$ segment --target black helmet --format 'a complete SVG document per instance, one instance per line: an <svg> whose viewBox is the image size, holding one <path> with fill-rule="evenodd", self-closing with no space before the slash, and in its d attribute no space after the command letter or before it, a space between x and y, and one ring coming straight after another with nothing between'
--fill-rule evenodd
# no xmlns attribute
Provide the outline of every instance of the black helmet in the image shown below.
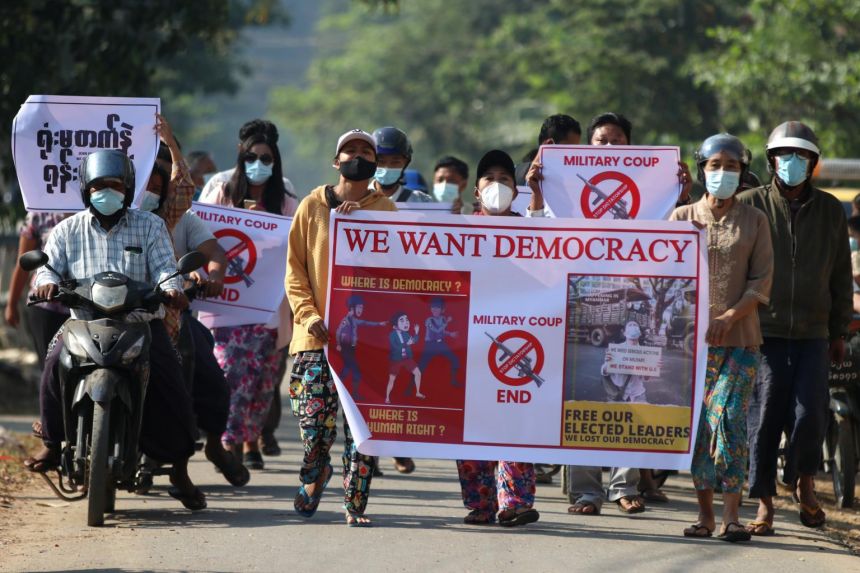
<svg viewBox="0 0 860 573"><path fill-rule="evenodd" d="M394 127L383 127L373 131L373 136L376 141L376 147L377 155L400 155L404 156L411 161L413 151L407 135L402 131Z"/></svg>
<svg viewBox="0 0 860 573"><path fill-rule="evenodd" d="M802 122L796 121L788 121L779 125L771 132L766 145L766 152L769 170L773 170L773 164L774 150L782 148L788 148L803 149L811 152L816 155L810 162L811 164L810 169L814 169L820 156L820 150L818 144L818 139L813 130Z"/></svg>
<svg viewBox="0 0 860 573"><path fill-rule="evenodd" d="M704 174L704 165L710 157L719 152L724 152L732 156L741 163L741 178L743 179L744 173L748 170L750 154L748 150L740 140L736 137L727 133L723 133L709 136L696 151L694 155L697 166L697 177L699 182L704 184L705 179Z"/></svg>
<svg viewBox="0 0 860 573"><path fill-rule="evenodd" d="M101 179L110 178L122 180L125 193L124 206L129 207L134 197L135 181L135 173L133 164L126 154L116 149L94 151L83 158L79 166L78 173L82 201L86 207L90 207L89 194L90 187Z"/></svg>

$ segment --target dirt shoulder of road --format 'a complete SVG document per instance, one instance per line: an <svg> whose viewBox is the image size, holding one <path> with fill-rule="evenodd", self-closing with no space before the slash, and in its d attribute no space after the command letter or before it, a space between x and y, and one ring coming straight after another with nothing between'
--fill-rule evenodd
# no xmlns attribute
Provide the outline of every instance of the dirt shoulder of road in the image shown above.
<svg viewBox="0 0 860 573"><path fill-rule="evenodd" d="M816 490L822 509L826 512L827 520L824 530L831 536L850 548L853 554L860 556L860 498L860 485L855 490L855 499L854 508L848 509L836 506L832 485L827 476L821 475L816 480ZM791 497L789 492L781 491L781 497L776 498L775 505L780 509L791 511L799 511L798 506Z"/></svg>
<svg viewBox="0 0 860 573"><path fill-rule="evenodd" d="M38 485L38 477L25 469L22 463L25 457L39 446L38 440L34 437L11 432L0 429L0 548L15 540L14 532L20 527L17 503L19 496L31 489L35 489Z"/></svg>

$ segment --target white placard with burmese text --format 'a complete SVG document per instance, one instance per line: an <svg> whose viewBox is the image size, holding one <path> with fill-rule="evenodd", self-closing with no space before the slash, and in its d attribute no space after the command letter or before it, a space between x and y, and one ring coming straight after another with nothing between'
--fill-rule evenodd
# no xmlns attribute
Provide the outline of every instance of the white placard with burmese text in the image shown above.
<svg viewBox="0 0 860 573"><path fill-rule="evenodd" d="M519 217L452 216L428 213L383 213L360 211L348 216L332 214L330 230L330 266L326 321L331 335L326 352L354 436L364 454L466 459L513 459L530 462L675 468L689 467L704 379L707 306L696 303L707 298L707 267L705 235L690 223L645 221L530 220ZM646 367L618 392L605 390L619 378L603 369L614 357ZM625 341L622 328L632 320L640 325L641 337ZM688 341L666 325L684 323ZM622 343L647 350L621 349Z"/></svg>

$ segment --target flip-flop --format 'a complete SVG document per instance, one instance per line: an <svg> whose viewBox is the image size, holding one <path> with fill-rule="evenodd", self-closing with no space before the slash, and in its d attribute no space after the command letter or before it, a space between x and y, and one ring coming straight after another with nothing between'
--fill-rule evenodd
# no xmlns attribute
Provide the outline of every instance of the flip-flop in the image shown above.
<svg viewBox="0 0 860 573"><path fill-rule="evenodd" d="M645 512L646 508L644 504L637 506L632 504L632 500L636 499L639 496L624 496L615 501L620 511L625 514L633 514ZM630 504L628 508L625 508L622 504L622 500L626 500Z"/></svg>
<svg viewBox="0 0 860 573"><path fill-rule="evenodd" d="M360 518L368 519L363 514L347 514L346 519L348 527L368 528L373 526L372 522L369 519L366 521L360 521Z"/></svg>
<svg viewBox="0 0 860 573"><path fill-rule="evenodd" d="M528 509L518 513L514 513L509 517L505 518L499 517L499 525L505 527L512 527L525 525L536 522L539 520L540 515L538 511L534 509Z"/></svg>
<svg viewBox="0 0 860 573"><path fill-rule="evenodd" d="M752 534L737 522L729 522L724 529L718 536L719 539L732 543L744 541L750 541ZM737 529L730 530L728 529L734 525Z"/></svg>
<svg viewBox="0 0 860 573"><path fill-rule="evenodd" d="M301 496L301 505L299 504L298 499L294 500L294 509L300 515L306 518L311 518L317 512L322 495L330 480L333 474L333 469L329 463L325 469L328 470L328 476L314 496L309 496L304 486L309 484L302 484L298 491L297 496ZM310 505L312 509L305 509Z"/></svg>
<svg viewBox="0 0 860 573"><path fill-rule="evenodd" d="M212 462L218 472L220 472L231 485L235 487L244 487L250 480L250 471L237 459L233 453L228 451L227 455L230 461L225 464L219 464L214 461L207 455L207 459Z"/></svg>
<svg viewBox="0 0 860 573"><path fill-rule="evenodd" d="M463 519L464 523L470 525L491 525L495 523L496 519L494 513L488 511L484 511L476 509L471 511Z"/></svg>
<svg viewBox="0 0 860 573"><path fill-rule="evenodd" d="M205 496L201 490L196 486L190 495L184 493L177 487L172 486L167 489L169 495L181 502L184 507L190 510L195 511L201 510L206 508L207 504Z"/></svg>
<svg viewBox="0 0 860 573"><path fill-rule="evenodd" d="M412 458L394 457L394 466L397 471L402 474L409 474L415 471L415 465Z"/></svg>
<svg viewBox="0 0 860 573"><path fill-rule="evenodd" d="M661 503L668 503L669 499L664 492L659 489L646 489L639 492L639 496L643 498L645 501Z"/></svg>
<svg viewBox="0 0 860 573"><path fill-rule="evenodd" d="M569 514L577 515L581 515L592 516L600 515L601 509L594 503L587 501L578 501L571 505L567 510ZM578 507L581 508L591 507L595 508L593 512L577 511L574 510Z"/></svg>
<svg viewBox="0 0 860 573"><path fill-rule="evenodd" d="M712 537L713 529L706 526L698 522L693 524L689 527L683 530L684 537L701 538L707 538Z"/></svg>
<svg viewBox="0 0 860 573"><path fill-rule="evenodd" d="M60 464L60 452L46 448L47 452L46 456L42 458L37 458L32 456L25 459L23 463L27 470L34 473L45 473L57 468Z"/></svg>
<svg viewBox="0 0 860 573"><path fill-rule="evenodd" d="M749 533L754 536L772 536L775 534L775 530L772 525L764 521L755 520L748 523L746 528ZM759 528L764 528L763 530L759 531Z"/></svg>
<svg viewBox="0 0 860 573"><path fill-rule="evenodd" d="M807 527L812 528L817 528L824 525L826 521L826 515L819 505L814 506L809 506L803 503L799 503L800 508L799 517L802 524Z"/></svg>

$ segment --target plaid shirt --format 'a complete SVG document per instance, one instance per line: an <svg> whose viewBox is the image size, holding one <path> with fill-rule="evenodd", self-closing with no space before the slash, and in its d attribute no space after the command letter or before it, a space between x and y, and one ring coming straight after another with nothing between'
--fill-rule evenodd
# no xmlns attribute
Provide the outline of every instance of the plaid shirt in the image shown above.
<svg viewBox="0 0 860 573"><path fill-rule="evenodd" d="M132 279L153 285L175 272L175 258L169 234L162 219L152 213L129 209L109 232L105 230L88 208L64 220L55 227L44 248L49 258L49 264L66 279L91 277L100 272L111 271L122 273ZM40 267L36 273L35 286L59 282L53 273L45 267ZM162 285L163 290L181 290L181 280L177 277Z"/></svg>

